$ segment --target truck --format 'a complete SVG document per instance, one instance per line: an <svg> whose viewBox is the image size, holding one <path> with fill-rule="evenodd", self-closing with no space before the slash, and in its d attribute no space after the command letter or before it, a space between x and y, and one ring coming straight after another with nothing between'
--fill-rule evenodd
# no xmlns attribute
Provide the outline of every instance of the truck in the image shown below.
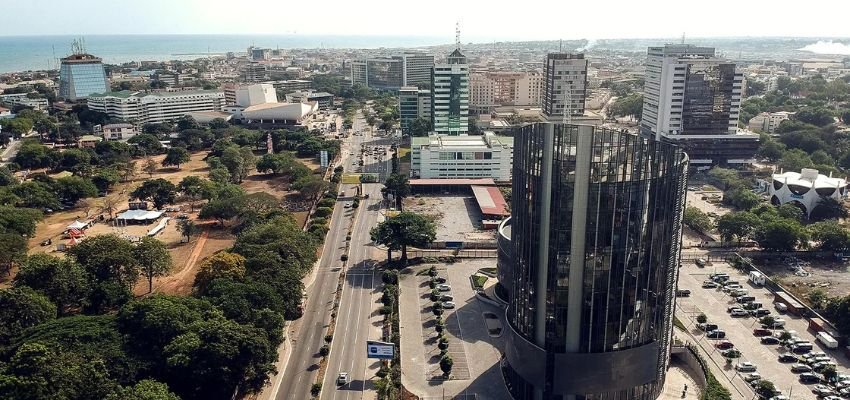
<svg viewBox="0 0 850 400"><path fill-rule="evenodd" d="M834 338L827 332L819 332L816 337L818 341L819 341L825 346L830 349L838 349L838 341Z"/></svg>
<svg viewBox="0 0 850 400"><path fill-rule="evenodd" d="M749 274L749 280L755 285L759 286L763 286L765 283L766 279L765 275L760 272L756 271L750 271Z"/></svg>

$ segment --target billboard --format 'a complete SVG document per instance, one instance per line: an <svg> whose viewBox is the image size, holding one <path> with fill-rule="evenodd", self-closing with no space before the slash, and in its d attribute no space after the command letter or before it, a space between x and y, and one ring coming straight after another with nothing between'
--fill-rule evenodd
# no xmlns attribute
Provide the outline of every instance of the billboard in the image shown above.
<svg viewBox="0 0 850 400"><path fill-rule="evenodd" d="M394 344L390 342L371 341L367 341L367 358L388 359L392 359L394 355Z"/></svg>
<svg viewBox="0 0 850 400"><path fill-rule="evenodd" d="M328 152L324 150L323 150L321 151L320 152L320 166L323 167L328 167Z"/></svg>

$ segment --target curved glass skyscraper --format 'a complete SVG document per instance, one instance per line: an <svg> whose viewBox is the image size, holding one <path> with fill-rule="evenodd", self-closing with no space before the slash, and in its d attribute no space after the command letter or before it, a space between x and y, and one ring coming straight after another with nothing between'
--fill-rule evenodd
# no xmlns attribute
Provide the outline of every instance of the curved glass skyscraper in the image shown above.
<svg viewBox="0 0 850 400"><path fill-rule="evenodd" d="M512 205L509 244L502 237L500 255L513 260L499 260L499 276L510 300L506 315L509 325L503 373L515 399L568 400L595 399L615 400L656 399L663 385L669 352L681 242L681 226L686 186L687 156L675 145L649 140L623 132L585 126L544 123L525 126L515 136Z"/></svg>

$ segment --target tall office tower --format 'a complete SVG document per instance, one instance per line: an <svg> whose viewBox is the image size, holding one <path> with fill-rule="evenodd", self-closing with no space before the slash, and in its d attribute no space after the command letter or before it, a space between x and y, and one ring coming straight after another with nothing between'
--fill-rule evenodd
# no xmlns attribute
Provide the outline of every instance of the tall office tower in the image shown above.
<svg viewBox="0 0 850 400"><path fill-rule="evenodd" d="M422 86L430 83L430 78L431 70L434 65L434 56L423 53L405 53L400 56L394 57L402 59L402 66L403 86Z"/></svg>
<svg viewBox="0 0 850 400"><path fill-rule="evenodd" d="M438 64L434 66L431 76L432 108L431 116L433 131L439 135L463 135L468 132L469 114L469 66L465 57L458 48L448 56L445 64Z"/></svg>
<svg viewBox="0 0 850 400"><path fill-rule="evenodd" d="M403 134L411 134L411 126L414 121L419 118L430 118L431 112L430 91L426 90L421 90L414 86L400 88L399 93L399 106L400 124Z"/></svg>
<svg viewBox="0 0 850 400"><path fill-rule="evenodd" d="M108 92L109 86L101 59L90 54L78 53L65 58L61 59L60 73L59 96L68 100L75 101L86 98L91 94Z"/></svg>
<svg viewBox="0 0 850 400"><path fill-rule="evenodd" d="M669 44L662 47L649 47L648 52L644 101L641 123L641 133L646 136L679 144L688 154L692 168L707 168L715 164L743 164L753 162L753 157L758 148L759 135L738 129L738 122L743 82L743 74L737 70L734 63L715 56L715 48L680 44Z"/></svg>
<svg viewBox="0 0 850 400"><path fill-rule="evenodd" d="M546 58L544 74L545 78L545 87L543 95L543 111L546 118L551 122L571 121L573 117L580 117L584 116L587 81L587 69L588 63L583 54L557 53L549 53ZM565 113L568 114L565 119Z"/></svg>
<svg viewBox="0 0 850 400"><path fill-rule="evenodd" d="M512 217L501 225L498 263L500 284L510 300L506 313L509 326L503 372L514 399L611 400L655 400L663 387L669 355L680 253L681 227L687 179L687 156L676 146L623 132L584 125L537 123L518 129L514 141Z"/></svg>

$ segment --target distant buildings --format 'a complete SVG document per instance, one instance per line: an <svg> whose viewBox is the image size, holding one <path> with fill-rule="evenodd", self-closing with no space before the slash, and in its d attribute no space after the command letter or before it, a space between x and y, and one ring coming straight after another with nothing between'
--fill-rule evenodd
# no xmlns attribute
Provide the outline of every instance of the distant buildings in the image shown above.
<svg viewBox="0 0 850 400"><path fill-rule="evenodd" d="M513 138L509 137L497 136L491 132L485 132L484 136L445 136L433 135L426 137L411 137L411 174L413 178L491 178L497 181L510 181L513 149Z"/></svg>
<svg viewBox="0 0 850 400"><path fill-rule="evenodd" d="M406 53L396 56L381 58L374 58L351 61L351 83L364 85L374 89L385 90L397 90L404 86L415 86L429 83L431 70L434 65L434 56L422 53Z"/></svg>
<svg viewBox="0 0 850 400"><path fill-rule="evenodd" d="M247 82L261 82L267 80L267 69L266 65L258 62L251 62L243 66L242 71L243 78Z"/></svg>
<svg viewBox="0 0 850 400"><path fill-rule="evenodd" d="M742 164L751 163L758 146L759 135L737 129L743 82L743 76L732 62L716 57L714 48L688 45L669 44L662 47L649 47L648 52L644 101L641 124L641 133L646 136L674 143L684 148L689 155L691 166L700 169L719 164Z"/></svg>
<svg viewBox="0 0 850 400"><path fill-rule="evenodd" d="M16 93L12 94L4 94L0 95L0 102L8 106L20 105L32 108L33 110L46 112L49 107L49 101L45 98L30 98L27 93Z"/></svg>
<svg viewBox="0 0 850 400"><path fill-rule="evenodd" d="M534 71L530 72L502 71L489 71L485 72L471 72L470 77L470 98L469 105L471 114L487 114L493 112L497 107L507 105L541 105L545 79L542 73Z"/></svg>
<svg viewBox="0 0 850 400"><path fill-rule="evenodd" d="M431 114L431 91L418 89L417 87L402 87L399 91L399 104L400 124L403 134L411 134L411 125L417 118L427 118L430 122Z"/></svg>
<svg viewBox="0 0 850 400"><path fill-rule="evenodd" d="M556 53L550 53L546 56L544 73L545 85L542 102L544 116L552 122L571 121L573 117L581 118L584 114L587 82L587 71L588 61L584 58L584 54Z"/></svg>
<svg viewBox="0 0 850 400"><path fill-rule="evenodd" d="M770 198L772 204L777 205L791 203L800 207L808 217L817 212L819 203L823 197L829 197L839 201L844 200L848 195L847 182L843 179L822 175L815 169L804 168L800 173L790 171L779 174L773 174L771 183L768 190Z"/></svg>
<svg viewBox="0 0 850 400"><path fill-rule="evenodd" d="M221 111L224 104L224 92L209 90L211 91L143 92L136 92L126 91L97 94L91 94L87 100L89 109L107 114L111 118L134 123L138 126L148 123L157 123L174 121L191 112L206 111Z"/></svg>
<svg viewBox="0 0 850 400"><path fill-rule="evenodd" d="M101 133L104 140L111 141L125 141L135 136L138 132L133 124L125 123L120 123L118 124L108 124L101 127Z"/></svg>
<svg viewBox="0 0 850 400"><path fill-rule="evenodd" d="M661 393L670 356L680 252L681 220L685 204L687 157L675 146L618 131L583 125L537 123L520 128L514 137L512 216L498 229L498 290L510 301L506 311L505 348L502 372L513 399L583 399L656 400Z"/></svg>
<svg viewBox="0 0 850 400"><path fill-rule="evenodd" d="M285 94L297 91L304 91L312 89L313 82L309 80L291 79L293 80L285 80L266 82L272 84L275 88L279 90Z"/></svg>
<svg viewBox="0 0 850 400"><path fill-rule="evenodd" d="M780 125L782 121L788 120L793 113L789 112L781 111L771 113L767 112L763 112L750 119L748 122L748 128L754 132L774 134L776 128Z"/></svg>
<svg viewBox="0 0 850 400"><path fill-rule="evenodd" d="M61 60L60 73L59 96L67 100L74 101L86 98L93 93L103 93L109 91L109 86L102 62L102 59L89 54L74 54Z"/></svg>
<svg viewBox="0 0 850 400"><path fill-rule="evenodd" d="M242 85L237 88L235 92L235 97L236 105L247 107L254 105L268 103L277 103L278 99L277 98L276 91L272 84L255 84L251 85Z"/></svg>
<svg viewBox="0 0 850 400"><path fill-rule="evenodd" d="M286 101L289 103L305 103L316 102L320 110L328 110L334 108L334 95L326 92L317 92L310 90L305 91L298 91L286 94Z"/></svg>
<svg viewBox="0 0 850 400"><path fill-rule="evenodd" d="M466 57L461 53L460 49L456 49L448 56L445 64L438 64L434 66L431 77L432 96L431 107L432 128L435 133L441 135L463 135L467 133L469 128L469 68Z"/></svg>

